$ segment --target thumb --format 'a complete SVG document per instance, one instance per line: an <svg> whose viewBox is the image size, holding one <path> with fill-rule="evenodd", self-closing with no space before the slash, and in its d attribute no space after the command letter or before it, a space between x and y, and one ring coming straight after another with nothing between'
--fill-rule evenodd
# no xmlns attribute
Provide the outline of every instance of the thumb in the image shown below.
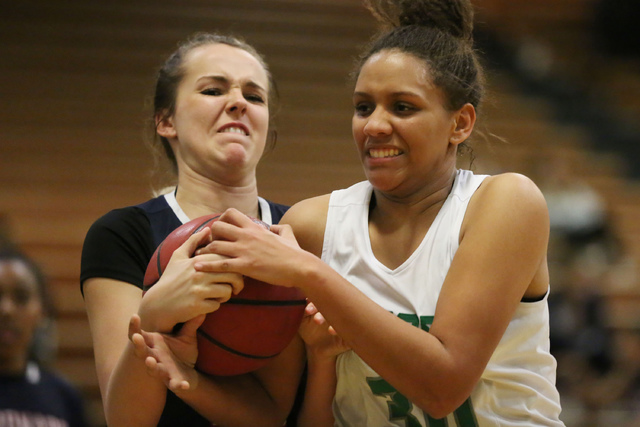
<svg viewBox="0 0 640 427"><path fill-rule="evenodd" d="M139 334L142 332L141 327L141 320L138 314L133 314L129 321L128 334L129 339L131 339L133 335L137 333Z"/></svg>
<svg viewBox="0 0 640 427"><path fill-rule="evenodd" d="M201 230L193 234L174 252L186 258L192 257L196 250L200 247L204 246L212 241L211 229L208 227L206 227Z"/></svg>
<svg viewBox="0 0 640 427"><path fill-rule="evenodd" d="M206 314L202 314L184 323L180 331L180 335L189 336L195 336L197 330L202 324L206 318Z"/></svg>
<svg viewBox="0 0 640 427"><path fill-rule="evenodd" d="M290 225L286 224L275 224L271 226L270 225L270 230L276 234L288 240L294 240L295 242L295 236L293 230Z"/></svg>

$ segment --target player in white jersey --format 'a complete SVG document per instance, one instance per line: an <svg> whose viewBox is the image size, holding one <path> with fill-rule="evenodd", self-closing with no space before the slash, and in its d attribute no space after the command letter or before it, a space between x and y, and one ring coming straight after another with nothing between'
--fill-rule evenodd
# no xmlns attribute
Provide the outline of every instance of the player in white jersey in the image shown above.
<svg viewBox="0 0 640 427"><path fill-rule="evenodd" d="M229 210L211 227L215 239L204 251L227 256L225 260L197 263L198 271L231 271L283 286L301 287L312 304L301 334L306 343L308 367L307 389L299 425L380 426L560 426L560 401L554 384L556 364L549 352L547 297L550 285L546 256L550 225L545 201L536 185L524 176L510 173L484 177L456 169L457 153L473 132L483 91L482 74L472 44L473 10L469 0L370 0L367 5L388 28L363 53L355 76L353 134L368 181L345 190L301 202L292 207L281 221L291 226L274 226L271 232L262 229L237 211Z"/></svg>
<svg viewBox="0 0 640 427"><path fill-rule="evenodd" d="M545 293L535 301L522 301L469 399L447 417L447 423L434 419L421 409L409 403L372 369L353 350L340 354L337 360L337 387L334 406L336 424L343 426L396 425L444 425L455 426L540 424L545 425L561 425L555 421L560 410L555 381L555 361L549 352L548 307ZM460 228L470 199L487 176L474 174L466 170L459 170L450 193L442 206L423 240L407 260L395 269L391 269L378 261L371 249L367 229L369 207L374 188L366 181L344 190L333 192L330 199L321 258L352 284L389 312L423 330L428 331L433 321L442 284L459 245Z"/></svg>

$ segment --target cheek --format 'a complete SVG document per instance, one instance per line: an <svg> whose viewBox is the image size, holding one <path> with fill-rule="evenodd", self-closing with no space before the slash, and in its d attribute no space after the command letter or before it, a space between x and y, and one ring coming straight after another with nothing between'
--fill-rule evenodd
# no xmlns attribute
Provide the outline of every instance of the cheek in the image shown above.
<svg viewBox="0 0 640 427"><path fill-rule="evenodd" d="M261 136L261 140L266 140L266 137L269 130L269 112L266 108L254 112L253 116L254 126L256 130Z"/></svg>
<svg viewBox="0 0 640 427"><path fill-rule="evenodd" d="M358 148L362 149L364 142L364 126L365 122L361 119L354 117L352 120L352 135L355 143Z"/></svg>
<svg viewBox="0 0 640 427"><path fill-rule="evenodd" d="M38 303L34 302L28 304L21 309L20 320L20 326L22 329L26 342L30 341L36 329L43 319L42 306Z"/></svg>

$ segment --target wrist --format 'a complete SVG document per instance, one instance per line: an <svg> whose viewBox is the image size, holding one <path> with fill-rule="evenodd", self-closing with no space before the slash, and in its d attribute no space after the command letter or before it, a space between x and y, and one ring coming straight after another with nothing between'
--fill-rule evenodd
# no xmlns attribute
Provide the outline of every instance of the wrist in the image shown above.
<svg viewBox="0 0 640 427"><path fill-rule="evenodd" d="M319 348L315 349L310 346L306 346L306 350L307 360L309 364L318 365L324 366L335 365L338 355Z"/></svg>
<svg viewBox="0 0 640 427"><path fill-rule="evenodd" d="M141 329L148 332L171 333L173 325L168 324L166 316L156 316L155 313L159 310L153 310L152 308L154 300L154 295L147 291L143 296L138 309L138 314L141 321Z"/></svg>

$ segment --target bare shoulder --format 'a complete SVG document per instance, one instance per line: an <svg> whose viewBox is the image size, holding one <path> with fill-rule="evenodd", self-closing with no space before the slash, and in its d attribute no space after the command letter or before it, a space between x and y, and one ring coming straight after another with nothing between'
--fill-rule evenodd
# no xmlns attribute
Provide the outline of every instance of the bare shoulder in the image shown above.
<svg viewBox="0 0 640 427"><path fill-rule="evenodd" d="M541 191L531 179L521 174L515 173L505 173L498 175L487 177L471 199L465 222L485 221L490 218L506 224L516 220L520 220L526 223L535 224L542 228L548 228L548 211L546 203Z"/></svg>
<svg viewBox="0 0 640 427"><path fill-rule="evenodd" d="M292 206L283 217L280 223L290 225L295 235L298 242L302 248L319 256L321 253L328 210L330 194L326 194L301 201Z"/></svg>
<svg viewBox="0 0 640 427"><path fill-rule="evenodd" d="M487 177L476 193L478 197L473 196L476 200L486 203L501 203L522 205L523 204L530 208L536 206L546 209L546 203L541 192L535 183L529 178L524 175L516 173L505 173L503 174Z"/></svg>

